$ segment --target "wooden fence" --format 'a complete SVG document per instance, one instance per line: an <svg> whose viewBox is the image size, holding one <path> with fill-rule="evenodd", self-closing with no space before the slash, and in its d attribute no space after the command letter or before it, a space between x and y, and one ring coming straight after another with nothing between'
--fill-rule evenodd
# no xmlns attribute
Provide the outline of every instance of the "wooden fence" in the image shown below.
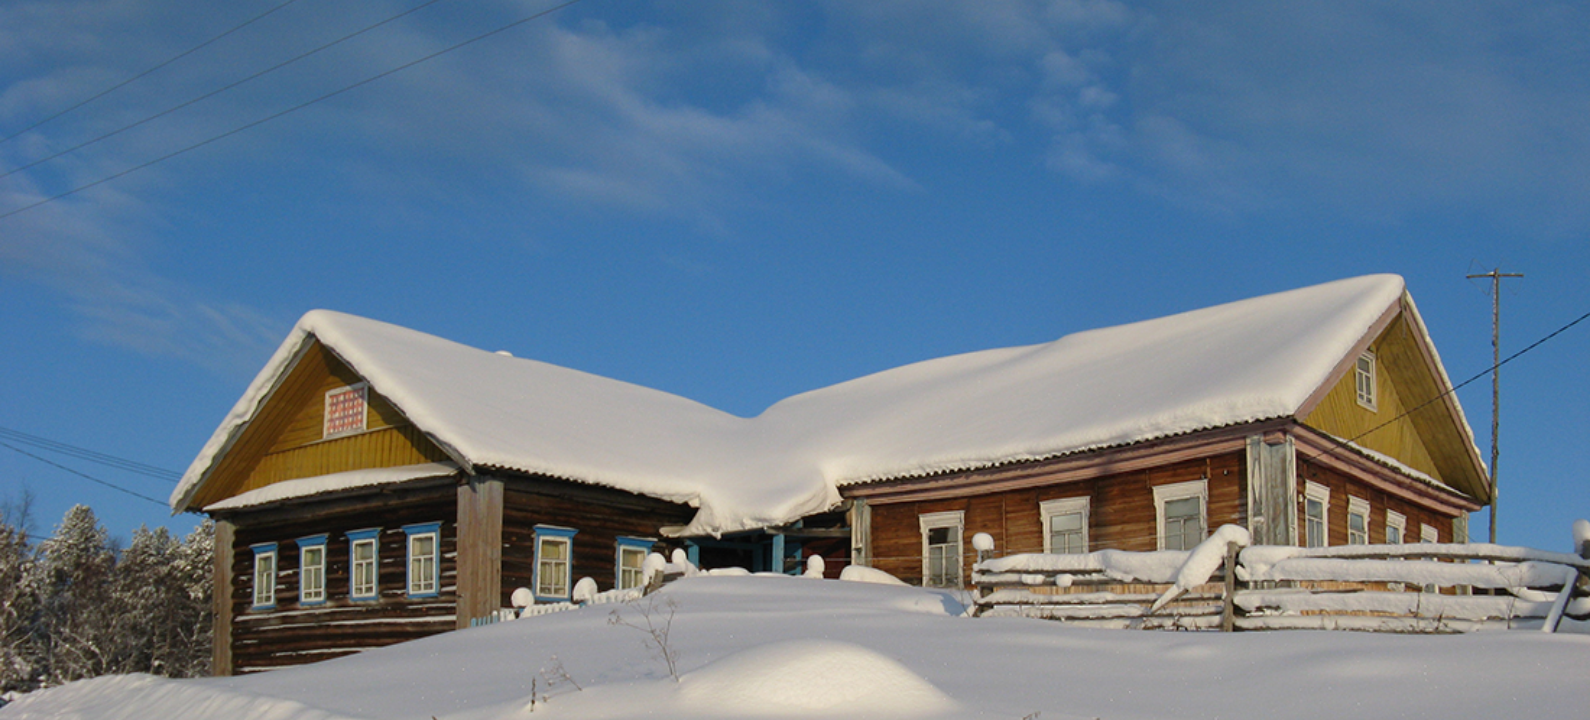
<svg viewBox="0 0 1590 720"><path fill-rule="evenodd" d="M1206 630L1331 629L1418 633L1446 633L1498 628L1590 632L1590 559L1574 555L1487 544L1431 544L1363 545L1310 548L1247 545L1247 533L1232 526L1220 530L1193 551L1130 552L1109 550L1073 555L1031 554L982 559L974 565L974 615L1036 617L1100 627Z"/></svg>

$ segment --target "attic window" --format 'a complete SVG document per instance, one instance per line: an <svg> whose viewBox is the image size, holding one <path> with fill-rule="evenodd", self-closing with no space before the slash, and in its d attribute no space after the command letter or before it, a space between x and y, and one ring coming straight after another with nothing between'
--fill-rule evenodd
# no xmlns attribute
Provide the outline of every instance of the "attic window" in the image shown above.
<svg viewBox="0 0 1590 720"><path fill-rule="evenodd" d="M1372 411L1377 411L1377 396L1376 357L1372 352L1366 351L1358 357L1355 368L1356 396L1358 404Z"/></svg>
<svg viewBox="0 0 1590 720"><path fill-rule="evenodd" d="M324 439L364 431L366 427L366 415L368 388L366 382L350 386L326 391L323 433Z"/></svg>

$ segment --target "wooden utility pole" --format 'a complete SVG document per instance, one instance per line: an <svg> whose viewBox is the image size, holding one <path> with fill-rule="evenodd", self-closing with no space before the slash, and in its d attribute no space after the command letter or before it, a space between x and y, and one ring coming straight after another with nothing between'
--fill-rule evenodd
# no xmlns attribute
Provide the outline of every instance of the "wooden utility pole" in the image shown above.
<svg viewBox="0 0 1590 720"><path fill-rule="evenodd" d="M1503 273L1497 268L1488 273L1467 275L1468 279L1487 278L1492 280L1491 294L1493 301L1493 365L1492 369L1493 383L1493 408L1491 428L1491 453L1490 464L1491 488L1489 531L1489 542L1495 544L1497 539L1498 472L1499 450L1499 368L1500 364L1499 345L1500 301L1500 282L1502 278L1523 278L1524 274L1514 273Z"/></svg>

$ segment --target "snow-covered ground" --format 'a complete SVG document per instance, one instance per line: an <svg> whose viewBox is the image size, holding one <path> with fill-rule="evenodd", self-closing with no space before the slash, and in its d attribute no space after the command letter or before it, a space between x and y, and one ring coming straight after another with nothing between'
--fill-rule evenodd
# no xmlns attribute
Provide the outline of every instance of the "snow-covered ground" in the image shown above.
<svg viewBox="0 0 1590 720"><path fill-rule="evenodd" d="M702 577L684 579L638 603L595 606L448 634L320 664L237 678L174 681L142 676L119 676L84 681L28 696L0 710L0 718L212 718L216 720L465 719L832 717L989 718L1306 718L1425 717L1436 718L1583 717L1590 713L1590 636L1501 631L1457 636L1401 636L1337 632L1185 633L1079 629L1041 620L962 617L954 596L901 586L779 577ZM673 680L663 659L644 645L647 609L658 628L672 606L668 648L677 653L679 683Z"/></svg>

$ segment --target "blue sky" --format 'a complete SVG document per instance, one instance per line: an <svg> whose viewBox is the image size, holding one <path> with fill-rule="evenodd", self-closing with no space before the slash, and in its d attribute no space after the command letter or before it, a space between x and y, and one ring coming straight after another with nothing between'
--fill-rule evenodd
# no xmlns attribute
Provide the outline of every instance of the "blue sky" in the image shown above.
<svg viewBox="0 0 1590 720"><path fill-rule="evenodd" d="M1127 3L1100 0L949 2L583 2L94 188L0 219L0 426L182 471L298 316L312 308L333 308L680 394L745 416L789 395L919 359L1019 344L1370 272L1403 274L1453 378L1461 381L1490 366L1489 287L1463 276L1496 268L1528 275L1504 287L1504 356L1590 311L1590 44L1590 8L1574 3L1319 2ZM550 7L548 2L444 0L251 82L0 180L0 215L227 132ZM11 0L0 7L0 137L12 134L278 4L280 0ZM1502 542L1566 550L1572 519L1590 515L1589 322L1510 364L1503 372ZM133 123L423 3L303 0L94 102L0 144L0 166L7 172ZM0 497L36 494L36 531L47 532L71 503L86 502L123 538L141 523L194 523L0 447ZM1489 451L1489 380L1459 393L1483 450ZM51 455L52 459L160 499L172 485Z"/></svg>

